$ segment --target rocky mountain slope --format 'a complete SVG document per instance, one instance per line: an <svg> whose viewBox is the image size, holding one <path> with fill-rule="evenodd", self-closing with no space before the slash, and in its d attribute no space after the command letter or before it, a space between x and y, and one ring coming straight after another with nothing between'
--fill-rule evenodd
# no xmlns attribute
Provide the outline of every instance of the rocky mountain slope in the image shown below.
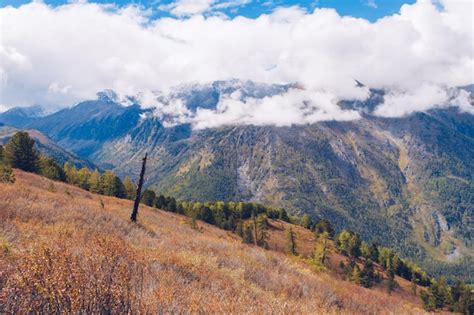
<svg viewBox="0 0 474 315"><path fill-rule="evenodd" d="M130 223L129 218L132 201L97 195L60 182L52 182L46 178L16 170L14 184L0 184L0 313L21 313L26 312L49 313L94 313L105 310L116 313L216 313L261 314L424 314L419 296L412 295L409 281L396 277L398 285L391 295L387 293L384 283L379 283L369 290L342 278L337 266L341 259L347 262L347 258L335 252L334 247L330 244L329 267L317 270L307 259L315 244L314 234L308 230L293 225L302 256L297 258L283 254L284 230L289 224L282 221L271 220L269 232L269 250L243 243L237 235L198 221L198 230L191 228L187 217L141 205L138 224Z"/></svg>
<svg viewBox="0 0 474 315"><path fill-rule="evenodd" d="M0 145L5 145L10 139L14 134L20 131L25 131L35 140L38 150L43 154L49 156L53 158L57 161L62 164L68 162L79 168L86 167L92 169L98 168L94 164L87 160L80 158L68 151L63 148L57 144L47 136L40 132L36 130L32 129L20 129L13 127L4 125L0 125Z"/></svg>
<svg viewBox="0 0 474 315"><path fill-rule="evenodd" d="M458 112L456 108L438 109L399 118L379 118L370 113L383 99L383 91L372 90L372 95L367 102L342 102L340 106L359 109L362 119L342 122L333 121L287 127L261 126L232 126L194 131L188 123L164 127L166 117L154 114L153 110L140 107L133 98L129 98L125 107L112 92L101 93L97 100L83 102L75 106L22 125L44 132L63 147L106 168L110 168L122 175L138 175L141 158L146 151L149 155L148 184L159 192L180 198L196 200L253 200L284 207L295 213L306 213L315 218L324 217L330 219L338 229L346 227L358 232L367 240L390 246L421 263L433 272L459 276L469 280L473 273L474 189L472 179L474 172L474 116ZM169 102L178 99L192 111L202 104L207 108L215 107L221 96L236 92L260 97L282 93L291 86L265 86L236 82L181 87L166 96L156 93L161 102Z"/></svg>

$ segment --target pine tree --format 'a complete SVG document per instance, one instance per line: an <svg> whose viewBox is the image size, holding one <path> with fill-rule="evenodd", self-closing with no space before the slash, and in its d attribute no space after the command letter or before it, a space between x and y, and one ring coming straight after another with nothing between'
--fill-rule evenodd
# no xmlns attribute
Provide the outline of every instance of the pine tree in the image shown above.
<svg viewBox="0 0 474 315"><path fill-rule="evenodd" d="M313 256L317 264L324 265L325 261L326 261L329 248L329 234L326 232L319 234L317 238L317 243L314 250Z"/></svg>
<svg viewBox="0 0 474 315"><path fill-rule="evenodd" d="M98 170L96 169L91 174L88 181L89 191L93 193L101 193L101 185L100 180L101 176Z"/></svg>
<svg viewBox="0 0 474 315"><path fill-rule="evenodd" d="M147 189L142 194L141 202L146 205L149 206L153 206L155 202L156 195L154 191Z"/></svg>
<svg viewBox="0 0 474 315"><path fill-rule="evenodd" d="M16 132L6 145L3 151L4 161L10 166L14 168L18 168L25 171L30 172L37 172L39 165L39 154L35 147L35 141L31 138L27 132Z"/></svg>
<svg viewBox="0 0 474 315"><path fill-rule="evenodd" d="M314 227L314 231L316 235L324 233L328 233L328 234L331 239L334 235L334 230L331 224L328 220L324 219L321 219L316 223Z"/></svg>
<svg viewBox="0 0 474 315"><path fill-rule="evenodd" d="M351 273L350 274L350 280L354 282L359 284L361 280L361 273L360 269L357 264L355 264L352 269Z"/></svg>
<svg viewBox="0 0 474 315"><path fill-rule="evenodd" d="M368 288L372 287L375 276L373 263L370 259L366 259L362 270L360 274L360 284L365 287Z"/></svg>
<svg viewBox="0 0 474 315"><path fill-rule="evenodd" d="M64 181L66 180L66 175L63 169L59 166L55 160L49 157L43 156L41 156L39 162L39 172L41 175L53 180Z"/></svg>
<svg viewBox="0 0 474 315"><path fill-rule="evenodd" d="M125 196L127 199L134 200L134 199L136 196L136 187L135 185L129 176L126 176L123 182L124 187L125 191Z"/></svg>
<svg viewBox="0 0 474 315"><path fill-rule="evenodd" d="M242 221L239 221L237 224L235 232L238 236L243 237L244 235L244 233Z"/></svg>
<svg viewBox="0 0 474 315"><path fill-rule="evenodd" d="M396 286L395 275L394 271L392 267L390 267L387 271L387 277L388 275L387 284L387 291L390 296L393 290L394 290Z"/></svg>
<svg viewBox="0 0 474 315"><path fill-rule="evenodd" d="M106 171L101 177L100 182L100 187L102 194L122 198L125 196L125 190L121 181L114 173L110 171Z"/></svg>
<svg viewBox="0 0 474 315"><path fill-rule="evenodd" d="M251 213L251 217L253 225L253 233L254 244L257 245L258 238L257 229L257 225L255 213L253 210Z"/></svg>
<svg viewBox="0 0 474 315"><path fill-rule="evenodd" d="M163 195L159 195L156 200L155 206L159 209L165 209L167 208L167 204L166 199Z"/></svg>
<svg viewBox="0 0 474 315"><path fill-rule="evenodd" d="M267 217L265 214L261 214L257 217L256 221L257 231L257 245L266 248L268 248L267 237L268 239L267 229L268 231Z"/></svg>
<svg viewBox="0 0 474 315"><path fill-rule="evenodd" d="M243 238L243 242L247 244L251 244L254 243L253 230L253 226L250 224L246 224L244 228Z"/></svg>
<svg viewBox="0 0 474 315"><path fill-rule="evenodd" d="M411 288L413 295L417 296L417 280L415 272L412 272L411 279Z"/></svg>
<svg viewBox="0 0 474 315"><path fill-rule="evenodd" d="M296 234L291 227L287 230L286 234L287 242L287 253L288 253L295 256L298 255L296 241Z"/></svg>
<svg viewBox="0 0 474 315"><path fill-rule="evenodd" d="M301 226L307 229L309 229L311 226L311 220L308 214L304 214L301 220Z"/></svg>

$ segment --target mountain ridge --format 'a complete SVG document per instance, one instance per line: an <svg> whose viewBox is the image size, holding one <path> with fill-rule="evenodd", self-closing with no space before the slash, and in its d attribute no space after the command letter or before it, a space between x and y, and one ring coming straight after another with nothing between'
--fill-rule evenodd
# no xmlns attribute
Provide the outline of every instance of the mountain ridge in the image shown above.
<svg viewBox="0 0 474 315"><path fill-rule="evenodd" d="M148 108L142 108L137 104L122 106L113 95L102 95L95 101L87 101L44 118L40 118L29 125L43 131L59 144L82 157L93 160L100 166L113 169L117 174L137 176L141 159L145 152L149 152L148 182L157 192L189 200L252 200L285 207L291 212L300 214L307 213L313 218L328 217L335 223L337 229L349 228L361 234L365 239L394 247L408 257L427 264L433 259L442 265L442 269L432 268L432 273L453 270L453 276L460 273L459 266L466 266L461 277L468 277L474 273L471 262L474 254L472 242L474 226L474 210L470 201L473 197L474 117L453 108L440 108L396 118L383 118L370 114L383 100L383 91L372 90L372 96L365 102L341 102L340 107L359 110L361 119L350 121L328 121L307 125L295 125L288 127L264 126L223 126L211 129L195 130L187 123L169 127ZM205 85L203 94L196 96L192 86L189 93L191 101L212 95L206 106L215 105L215 86Z"/></svg>

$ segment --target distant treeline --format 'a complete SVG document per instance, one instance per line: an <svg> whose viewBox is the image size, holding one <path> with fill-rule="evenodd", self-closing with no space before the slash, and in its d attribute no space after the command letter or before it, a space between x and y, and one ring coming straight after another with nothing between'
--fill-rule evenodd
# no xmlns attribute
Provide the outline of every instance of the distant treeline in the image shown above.
<svg viewBox="0 0 474 315"><path fill-rule="evenodd" d="M275 208L252 202L201 202L181 201L169 196L157 195L153 190L145 190L142 195L141 202L149 206L187 216L193 228L197 228L196 219L240 235L244 242L267 248L268 228L268 219L277 219L301 226L312 231L317 238L313 259L318 264L324 264L328 249L327 240L333 240L338 251L348 257L348 263L340 265L348 279L366 287L371 287L374 283L382 281L381 276L374 271L374 263L378 263L387 273L387 285L389 293L397 288L395 274L412 282L413 294L417 294L417 284L427 288L419 293L426 310L431 311L444 308L466 314L474 314L474 294L469 286L459 281L450 286L444 277L438 279L430 278L419 266L408 260L401 258L399 254L390 248L381 247L376 244L369 244L362 240L359 235L351 231L345 230L336 235L331 223L325 219L314 221L307 215L301 216L291 216L282 208ZM62 167L52 158L40 155L35 147L34 140L25 132L17 132L4 147L0 146L0 182L15 182L11 168L18 168L28 172L33 172L54 180L66 182L94 193L121 198L134 199L136 195L136 184L127 176L123 181L111 171L101 173L97 170L91 170L85 167L78 169L69 163L65 163ZM288 254L297 255L296 235L290 228L287 232ZM357 261L363 261L363 269L358 266Z"/></svg>

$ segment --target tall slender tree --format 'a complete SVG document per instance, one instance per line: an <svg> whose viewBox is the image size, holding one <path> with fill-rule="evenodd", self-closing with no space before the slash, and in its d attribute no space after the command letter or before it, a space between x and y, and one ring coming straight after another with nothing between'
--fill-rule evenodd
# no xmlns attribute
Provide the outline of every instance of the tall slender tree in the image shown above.
<svg viewBox="0 0 474 315"><path fill-rule="evenodd" d="M137 222L138 210L141 197L141 190L143 185L147 158L147 153L146 153L144 158L143 158L139 181L133 209L131 215L131 221L133 222Z"/></svg>
<svg viewBox="0 0 474 315"><path fill-rule="evenodd" d="M298 255L296 241L296 234L291 227L287 230L286 234L287 238L287 245L286 243L287 251L288 253L295 256Z"/></svg>

